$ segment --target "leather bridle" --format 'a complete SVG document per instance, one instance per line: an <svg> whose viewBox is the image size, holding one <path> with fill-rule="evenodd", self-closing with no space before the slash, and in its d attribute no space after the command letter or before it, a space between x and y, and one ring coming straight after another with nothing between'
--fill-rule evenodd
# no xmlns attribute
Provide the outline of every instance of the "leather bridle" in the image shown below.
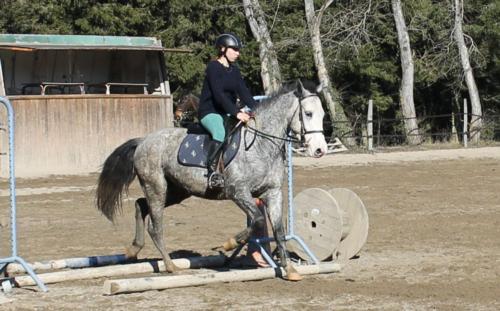
<svg viewBox="0 0 500 311"><path fill-rule="evenodd" d="M302 101L310 97L320 97L316 94L311 94L309 95L299 97L295 96L299 99L299 104L292 117L292 121L298 110L299 112L299 120L301 128L300 131L300 140L296 139L288 134L285 138L276 136L269 134L263 132L257 129L252 127L247 124L246 127L254 132L258 136L285 141L289 141L291 142L305 144L305 135L309 134L318 133L323 133L323 130L311 130L309 131L305 129L305 123L303 117L303 106ZM290 124L287 130L287 133L291 133Z"/></svg>
<svg viewBox="0 0 500 311"><path fill-rule="evenodd" d="M323 134L323 130L311 130L309 131L305 129L305 125L303 111L303 106L302 101L307 98L312 97L318 97L319 99L319 95L315 94L311 94L305 96L299 97L299 108L298 106L299 112L299 119L301 127L300 134L300 141L301 143L305 143L305 135L310 134L319 133Z"/></svg>

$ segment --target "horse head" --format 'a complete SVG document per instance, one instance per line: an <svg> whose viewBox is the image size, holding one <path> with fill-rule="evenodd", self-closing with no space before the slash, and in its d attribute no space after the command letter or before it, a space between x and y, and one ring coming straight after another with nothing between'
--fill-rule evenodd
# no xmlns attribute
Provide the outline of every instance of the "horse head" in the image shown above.
<svg viewBox="0 0 500 311"><path fill-rule="evenodd" d="M181 120L186 113L196 113L198 110L199 102L199 98L196 96L192 94L188 94L181 97L181 98L176 106L176 111L175 109L174 115L176 120Z"/></svg>
<svg viewBox="0 0 500 311"><path fill-rule="evenodd" d="M320 157L326 154L327 150L327 144L323 132L323 119L325 114L322 105L321 99L317 93L308 91L299 80L297 83L297 89L294 93L297 99L298 104L293 116L290 126L291 131L300 138L306 149L306 155L313 157Z"/></svg>

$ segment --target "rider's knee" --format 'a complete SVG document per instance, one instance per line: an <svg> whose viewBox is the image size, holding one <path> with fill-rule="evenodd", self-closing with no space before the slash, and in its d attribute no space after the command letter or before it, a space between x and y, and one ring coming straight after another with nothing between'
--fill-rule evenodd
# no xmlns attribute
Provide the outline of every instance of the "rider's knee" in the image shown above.
<svg viewBox="0 0 500 311"><path fill-rule="evenodd" d="M214 140L219 142L223 142L225 137L225 132L224 128L220 129L216 129L212 134L213 141Z"/></svg>

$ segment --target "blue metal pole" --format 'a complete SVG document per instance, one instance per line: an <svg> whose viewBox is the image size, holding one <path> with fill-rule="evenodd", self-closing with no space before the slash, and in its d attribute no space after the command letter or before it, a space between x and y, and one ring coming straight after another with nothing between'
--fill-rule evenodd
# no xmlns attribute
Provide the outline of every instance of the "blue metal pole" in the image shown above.
<svg viewBox="0 0 500 311"><path fill-rule="evenodd" d="M289 141L288 144L287 156L288 170L288 230L289 234L286 236L286 240L293 239L297 241L302 248L307 254L310 258L315 264L319 264L320 262L312 252L301 238L295 234L294 229L294 217L293 194L293 176L292 141Z"/></svg>
<svg viewBox="0 0 500 311"><path fill-rule="evenodd" d="M287 151L288 176L288 218L287 216L288 222L288 228L289 234L293 236L294 234L294 222L293 199L293 174L292 151L292 142L290 141L288 142Z"/></svg>
<svg viewBox="0 0 500 311"><path fill-rule="evenodd" d="M15 184L14 139L14 114L12 106L9 100L4 97L0 97L0 102L7 108L8 114L9 151L9 172L10 190L11 212L11 257L2 259L0 259L0 267L2 267L9 263L18 262L23 266L28 273L35 281L39 288L44 292L48 291L47 287L44 284L36 275L25 261L17 255L17 232L16 221L17 217L16 210L16 188Z"/></svg>
<svg viewBox="0 0 500 311"><path fill-rule="evenodd" d="M11 253L13 257L17 257L17 232L16 221L17 217L16 206L16 194L15 190L16 188L15 177L14 154L14 117L13 109L9 101L7 105L4 101L4 105L6 105L8 112L8 122L9 144L9 171L10 191L11 213L11 247L12 251Z"/></svg>

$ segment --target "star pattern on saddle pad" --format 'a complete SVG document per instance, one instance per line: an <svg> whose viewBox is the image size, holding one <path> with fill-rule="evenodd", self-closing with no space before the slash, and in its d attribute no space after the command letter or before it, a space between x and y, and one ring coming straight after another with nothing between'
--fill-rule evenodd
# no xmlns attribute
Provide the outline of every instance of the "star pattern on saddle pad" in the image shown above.
<svg viewBox="0 0 500 311"><path fill-rule="evenodd" d="M180 145L178 156L178 163L182 165L198 167L206 169L208 152L207 148L206 148L211 140L210 136L196 133L192 133L187 135ZM225 167L228 165L235 156L239 149L240 144L241 132L239 132L234 135L232 135L229 142L228 142L222 157Z"/></svg>

